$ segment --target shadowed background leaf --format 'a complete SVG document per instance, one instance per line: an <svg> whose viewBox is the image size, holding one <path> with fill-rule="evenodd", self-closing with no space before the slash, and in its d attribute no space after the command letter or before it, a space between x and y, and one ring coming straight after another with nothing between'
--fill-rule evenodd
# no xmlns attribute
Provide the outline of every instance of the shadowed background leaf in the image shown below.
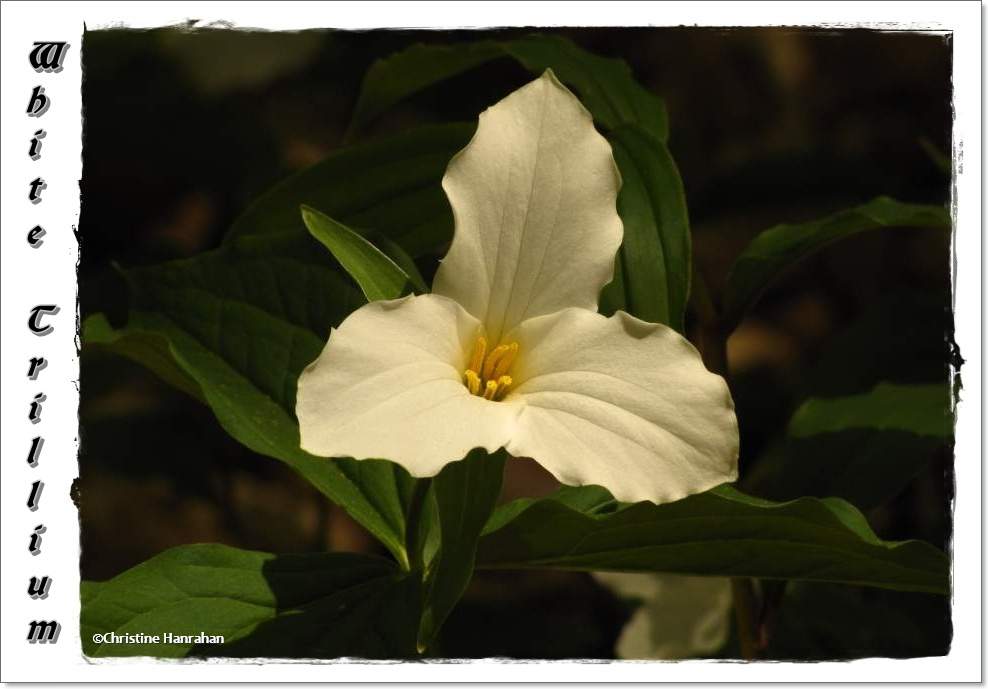
<svg viewBox="0 0 988 689"><path fill-rule="evenodd" d="M330 328L365 301L349 282L329 265L325 250L310 238L270 235L259 238L247 238L195 258L127 272L127 279L133 292L133 307L121 331L107 330L98 316L83 325L84 342L106 345L135 339L165 341L177 367L195 382L223 428L254 451L284 461L375 534L400 561L404 561L404 511L412 479L399 467L386 462L327 461L300 450L298 428L294 416L296 381L303 367L318 357Z"/></svg>
<svg viewBox="0 0 988 689"><path fill-rule="evenodd" d="M83 649L86 656L235 657L332 658L344 656L371 658L401 658L415 655L415 621L418 617L419 595L417 582L384 559L348 553L277 556L212 544L185 546L168 550L104 583L83 582L81 622ZM158 634L161 643L95 643L94 634ZM194 637L200 634L225 637L223 644L198 644L192 641L167 642L165 634Z"/></svg>
<svg viewBox="0 0 988 689"><path fill-rule="evenodd" d="M665 141L668 135L668 124L664 104L660 98L642 87L634 78L627 64L620 60L604 58L585 51L565 38L549 35L533 35L505 42L483 41L463 45L419 44L374 63L364 78L348 131L349 138L395 104L425 88L500 57L512 57L535 77L551 67L560 79L574 90L600 126L611 130L622 124L637 124L660 141Z"/></svg>
<svg viewBox="0 0 988 689"><path fill-rule="evenodd" d="M886 197L879 197L861 206L837 213L817 221L799 224L782 224L764 231L753 240L736 260L728 276L724 304L724 318L727 328L731 329L739 323L747 311L779 273L801 260L832 243L866 231L887 228L920 227L943 231L951 229L950 219L945 209L941 207L902 203ZM944 243L948 240L948 234L943 232Z"/></svg>

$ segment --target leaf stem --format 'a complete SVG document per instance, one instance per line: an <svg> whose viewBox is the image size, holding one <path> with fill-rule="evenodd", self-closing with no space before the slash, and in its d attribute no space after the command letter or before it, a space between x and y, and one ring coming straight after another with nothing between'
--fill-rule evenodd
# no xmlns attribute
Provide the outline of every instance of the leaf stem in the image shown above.
<svg viewBox="0 0 988 689"><path fill-rule="evenodd" d="M747 578L733 578L731 581L732 585L733 603L741 653L743 659L750 660L757 658L759 646L756 639L756 616L755 612L756 598L752 580Z"/></svg>
<svg viewBox="0 0 988 689"><path fill-rule="evenodd" d="M727 340L729 333L718 310L712 300L700 273L694 264L692 300L699 320L699 347L704 363L710 371L723 377L730 384L727 355ZM758 599L754 589L753 582L750 578L732 578L732 597L741 654L745 660L752 660L757 657L760 646L757 639L756 628L758 621Z"/></svg>
<svg viewBox="0 0 988 689"><path fill-rule="evenodd" d="M405 546L407 558L407 571L414 571L422 567L423 545L421 533L421 525L425 502L432 481L431 477L416 480L406 516L405 531Z"/></svg>

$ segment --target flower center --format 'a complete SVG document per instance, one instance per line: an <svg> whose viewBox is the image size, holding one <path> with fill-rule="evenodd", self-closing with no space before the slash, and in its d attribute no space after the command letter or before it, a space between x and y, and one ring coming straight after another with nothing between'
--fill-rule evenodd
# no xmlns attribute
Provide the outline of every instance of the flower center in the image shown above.
<svg viewBox="0 0 988 689"><path fill-rule="evenodd" d="M517 355L519 347L516 342L505 345L498 345L488 352L486 338L480 336L475 343L468 368L464 372L464 382L470 393L492 401L499 401L503 399L512 383L512 379L508 372Z"/></svg>

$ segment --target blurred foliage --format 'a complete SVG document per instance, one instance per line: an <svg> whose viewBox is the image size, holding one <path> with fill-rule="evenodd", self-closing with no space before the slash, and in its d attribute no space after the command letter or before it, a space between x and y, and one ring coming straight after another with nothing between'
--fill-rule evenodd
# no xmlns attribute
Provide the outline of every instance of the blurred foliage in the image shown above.
<svg viewBox="0 0 988 689"><path fill-rule="evenodd" d="M811 221L883 194L916 203L944 203L950 190L940 151L951 151L950 54L944 38L902 32L671 28L568 29L555 32L600 55L626 59L639 82L664 99L669 111L669 149L679 168L688 198L695 268L715 296L721 294L732 262L756 233L775 224ZM123 292L114 264L133 267L196 254L218 245L235 217L260 193L293 172L327 157L343 139L362 79L373 61L418 42L509 41L528 31L426 31L308 32L284 36L221 31L88 31L83 45L85 128L80 280L81 313L121 313ZM209 409L126 361L86 348L80 366L82 578L106 579L174 545L206 541L282 553L329 549L379 553L383 549L346 515L281 464L263 460L225 434ZM758 496L792 498L774 478L792 415L806 398L856 395L883 383L919 384L945 381L948 361L960 361L953 345L948 244L929 230L869 233L828 248L781 275L727 343L741 432L743 487ZM581 572L483 572L442 629L436 653L449 656L608 657L632 609ZM767 625L767 657L812 659L942 654L950 642L949 611L945 597L829 585L791 585ZM881 538L923 538L942 548L949 546L952 448L935 440L905 444L915 467L886 497L851 495ZM417 93L369 124L361 137L372 140L423 122L464 121L530 77L524 67L509 59L497 59ZM501 500L549 492L554 481L531 463L509 462ZM687 313L686 333L695 333L695 314ZM420 264L427 282L435 265Z"/></svg>

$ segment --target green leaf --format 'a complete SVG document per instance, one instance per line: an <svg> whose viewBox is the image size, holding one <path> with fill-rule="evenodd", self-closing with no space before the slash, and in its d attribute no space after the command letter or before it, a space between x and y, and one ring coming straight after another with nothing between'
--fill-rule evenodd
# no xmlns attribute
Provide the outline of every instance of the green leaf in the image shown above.
<svg viewBox="0 0 988 689"><path fill-rule="evenodd" d="M452 235L452 215L440 182L449 161L455 153L466 145L475 129L475 124L445 124L419 128L387 138L334 151L324 160L291 176L256 199L233 224L224 241L229 243L250 235L291 232L300 235L308 234L297 209L304 204L317 209L360 233L376 232L397 243L414 258L448 242Z"/></svg>
<svg viewBox="0 0 988 689"><path fill-rule="evenodd" d="M860 394L882 383L913 384L943 384L951 378L951 363L955 354L953 341L954 321L950 291L922 287L917 290L898 288L870 301L853 322L825 342L820 355L811 368L805 371L797 392L799 399L811 397L840 397Z"/></svg>
<svg viewBox="0 0 988 689"><path fill-rule="evenodd" d="M798 224L781 224L764 231L755 237L734 263L727 280L723 306L723 318L728 330L733 329L776 277L790 266L834 242L866 231L884 228L926 227L941 230L949 230L951 226L950 218L944 207L902 203L887 197L879 197L863 205L837 213L819 220Z"/></svg>
<svg viewBox="0 0 988 689"><path fill-rule="evenodd" d="M861 509L871 509L888 501L900 492L919 471L948 448L953 434L953 418L948 384L944 382L939 384L879 384L867 393L833 398L810 398L803 403L791 419L787 438L761 460L763 477L759 493L778 499L805 495L842 497Z"/></svg>
<svg viewBox="0 0 988 689"><path fill-rule="evenodd" d="M625 61L600 57L583 50L571 41L560 36L534 35L509 41L485 41L454 45L434 45L418 44L374 63L366 74L347 134L348 139L398 102L426 88L500 57L510 57L534 75L539 76L548 68L552 68L561 81L574 89L600 126L611 130L623 124L637 124L661 142L668 138L668 121L663 101L638 84Z"/></svg>
<svg viewBox="0 0 988 689"><path fill-rule="evenodd" d="M373 63L366 73L344 140L348 141L384 112L408 97L428 87L503 56L500 45L490 40L453 45L430 45L418 44L385 58L380 58Z"/></svg>
<svg viewBox="0 0 988 689"><path fill-rule="evenodd" d="M407 275L412 287L419 293L426 293L430 291L422 275L414 261L402 247L393 241L378 233L373 233L367 238L385 254Z"/></svg>
<svg viewBox="0 0 988 689"><path fill-rule="evenodd" d="M916 475L933 460L949 450L950 445L948 439L917 435L906 431L858 428L803 437L788 437L762 459L769 474L756 489L759 495L784 500L799 496L830 496L842 498L863 510L869 510L885 503L899 494Z"/></svg>
<svg viewBox="0 0 988 689"><path fill-rule="evenodd" d="M423 647L430 645L449 613L466 590L473 574L478 541L485 524L493 511L501 489L506 453L502 450L490 455L481 448L472 451L462 460L447 465L433 481L440 534L439 550L431 565L427 587L427 600L424 612L420 642Z"/></svg>
<svg viewBox="0 0 988 689"><path fill-rule="evenodd" d="M492 521L503 525L485 535L478 550L477 567L509 569L550 568L589 571L667 572L689 574L850 583L894 589L943 593L949 592L949 559L939 550L922 541L883 542L873 533L862 514L844 500L803 498L789 502L777 503L748 496L726 486L659 507L647 502L618 506L610 512L600 508L589 514L551 498L530 502L507 521L495 514ZM501 510L516 510L509 504Z"/></svg>
<svg viewBox="0 0 988 689"><path fill-rule="evenodd" d="M204 401L200 387L175 361L171 353L166 339L153 333L144 333L136 331L115 330L103 313L97 313L87 318L82 325L82 338L88 347L106 350L125 357L148 368L166 382L195 398Z"/></svg>
<svg viewBox="0 0 988 689"><path fill-rule="evenodd" d="M387 300L399 297L412 286L410 278L394 261L359 234L322 213L307 206L302 206L301 213L305 224L311 235L327 248L347 272L357 282L368 301Z"/></svg>
<svg viewBox="0 0 988 689"><path fill-rule="evenodd" d="M85 347L138 340L164 343L175 367L196 384L224 429L251 450L284 461L364 526L404 564L404 516L412 478L403 469L388 462L317 458L301 450L294 410L298 374L320 354L330 330L365 301L360 293L330 265L328 258L311 237L291 234L246 238L194 258L125 272L134 299L126 325L118 330L108 329L101 316L90 317L84 325Z"/></svg>
<svg viewBox="0 0 988 689"><path fill-rule="evenodd" d="M420 586L415 578L404 574L392 563L372 556L344 553L276 555L213 544L174 547L104 583L83 582L80 620L83 649L86 656L226 657L331 658L350 656L373 658L400 658L413 656L420 609ZM160 643L96 643L93 635L108 634L160 636ZM195 643L195 635L224 636L223 644ZM165 639L167 633L194 639Z"/></svg>
<svg viewBox="0 0 988 689"><path fill-rule="evenodd" d="M789 434L796 438L851 429L897 430L923 436L946 438L952 436L953 422L949 385L943 384L916 385L880 384L867 393L837 398L812 398L805 401L790 420Z"/></svg>
<svg viewBox="0 0 988 689"><path fill-rule="evenodd" d="M624 238L615 267L615 279L603 289L601 311L607 316L620 308L643 320L666 324L682 332L690 284L691 243L685 195L677 168L665 144L637 126L623 126L614 130L609 138L623 181L617 204L624 226Z"/></svg>
<svg viewBox="0 0 988 689"><path fill-rule="evenodd" d="M575 487L563 486L548 498L553 500L577 512L585 514L594 514L612 511L619 504L607 490L599 486L591 486ZM522 498L500 505L493 513L484 528L483 535L495 532L508 524L524 511L540 500L529 498Z"/></svg>
<svg viewBox="0 0 988 689"><path fill-rule="evenodd" d="M755 493L778 500L806 495L842 497L865 511L894 499L929 462L949 457L952 441L949 361L951 356L949 333L953 330L949 294L926 291L914 293L897 290L872 303L849 327L828 340L823 355L805 375L799 396L806 399L777 448L761 457L745 480L760 479L761 486L749 483Z"/></svg>

